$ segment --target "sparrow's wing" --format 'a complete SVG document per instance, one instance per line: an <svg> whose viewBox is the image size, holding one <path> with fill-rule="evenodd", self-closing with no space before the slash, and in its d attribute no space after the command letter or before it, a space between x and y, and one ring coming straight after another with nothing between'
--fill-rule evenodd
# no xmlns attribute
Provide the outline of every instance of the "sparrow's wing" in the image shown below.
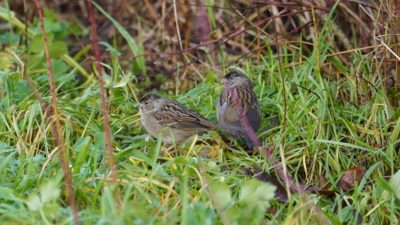
<svg viewBox="0 0 400 225"><path fill-rule="evenodd" d="M260 113L258 103L256 105L248 110L246 116L248 121L250 125L256 133L258 129L260 124Z"/></svg>
<svg viewBox="0 0 400 225"><path fill-rule="evenodd" d="M161 107L159 111L155 112L154 115L158 123L162 126L170 126L168 127L184 130L207 130L212 127L212 123L200 115L188 109L176 102L170 101Z"/></svg>

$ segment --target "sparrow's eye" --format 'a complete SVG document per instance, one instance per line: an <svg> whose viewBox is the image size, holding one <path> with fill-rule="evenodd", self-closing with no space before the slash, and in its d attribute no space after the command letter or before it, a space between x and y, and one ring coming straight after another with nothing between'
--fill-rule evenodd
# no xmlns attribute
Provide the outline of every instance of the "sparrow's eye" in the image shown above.
<svg viewBox="0 0 400 225"><path fill-rule="evenodd" d="M233 71L234 72L230 72L227 76L227 79L230 80L234 79L234 78L238 77L238 76L237 72Z"/></svg>

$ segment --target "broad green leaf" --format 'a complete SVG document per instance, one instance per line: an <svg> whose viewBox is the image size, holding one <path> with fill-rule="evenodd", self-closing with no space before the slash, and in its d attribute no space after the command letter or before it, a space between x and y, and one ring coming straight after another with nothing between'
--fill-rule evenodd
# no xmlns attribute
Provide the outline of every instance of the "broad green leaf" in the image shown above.
<svg viewBox="0 0 400 225"><path fill-rule="evenodd" d="M49 45L49 49L51 57L54 58L60 57L61 55L68 54L68 49L66 43L63 41L56 41L52 43Z"/></svg>
<svg viewBox="0 0 400 225"><path fill-rule="evenodd" d="M40 53L44 52L43 42L42 35L40 34L36 35L32 39L29 44L28 51L31 53ZM54 36L52 33L46 33L47 41L50 48L51 48L53 42Z"/></svg>
<svg viewBox="0 0 400 225"><path fill-rule="evenodd" d="M45 61L44 53L42 54L38 54L30 55L27 64L27 68L31 70L38 69L45 69L46 62Z"/></svg>
<svg viewBox="0 0 400 225"><path fill-rule="evenodd" d="M27 202L26 203L29 209L33 211L37 211L41 209L42 203L38 195L36 194L28 198Z"/></svg>
<svg viewBox="0 0 400 225"><path fill-rule="evenodd" d="M239 197L239 201L244 203L257 204L257 203L267 207L269 206L269 200L271 200L274 196L274 192L275 194L276 187L268 183L262 182L258 180L254 179L253 179L246 181L242 186Z"/></svg>
<svg viewBox="0 0 400 225"><path fill-rule="evenodd" d="M58 199L60 195L60 189L57 185L55 181L52 180L48 182L45 185L41 186L40 191L41 200L43 204L50 203L48 202L54 201Z"/></svg>
<svg viewBox="0 0 400 225"><path fill-rule="evenodd" d="M219 181L213 181L212 183L211 181L209 185L211 194L215 199L213 199L213 200L218 208L223 209L227 207L232 201L232 196L231 191L226 183Z"/></svg>
<svg viewBox="0 0 400 225"><path fill-rule="evenodd" d="M26 98L32 94L32 91L28 86L24 80L19 80L21 81L18 81L15 87L15 90L12 96L12 101L16 103L16 104L20 104Z"/></svg>
<svg viewBox="0 0 400 225"><path fill-rule="evenodd" d="M68 66L65 64L63 60L59 59L55 60L52 60L52 67L53 71L56 81L62 81L63 77L59 77L62 75L68 70Z"/></svg>
<svg viewBox="0 0 400 225"><path fill-rule="evenodd" d="M42 35L36 35L30 42L29 44L28 51L31 53L41 53L43 50Z"/></svg>
<svg viewBox="0 0 400 225"><path fill-rule="evenodd" d="M45 28L46 32L56 32L61 30L61 25L58 21L52 20L54 19L45 18L44 21Z"/></svg>
<svg viewBox="0 0 400 225"><path fill-rule="evenodd" d="M390 179L389 184L397 198L400 199L400 170L396 172Z"/></svg>

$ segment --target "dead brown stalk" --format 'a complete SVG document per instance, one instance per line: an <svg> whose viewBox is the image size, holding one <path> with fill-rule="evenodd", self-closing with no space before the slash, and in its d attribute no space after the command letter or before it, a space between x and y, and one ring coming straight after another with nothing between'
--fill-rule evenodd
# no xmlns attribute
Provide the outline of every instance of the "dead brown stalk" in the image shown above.
<svg viewBox="0 0 400 225"><path fill-rule="evenodd" d="M113 149L111 133L110 125L109 120L109 111L108 104L106 100L106 93L102 76L101 59L100 55L100 51L98 43L97 31L95 19L94 15L93 0L88 0L89 19L91 24L92 34L92 40L93 52L95 56L95 61L99 86L101 105L101 109L103 117L104 135L105 141L104 152L105 156L109 159L105 161L105 168L107 168L107 161L109 166L111 175L112 183L115 184L117 183L117 173L114 160L113 153Z"/></svg>
<svg viewBox="0 0 400 225"><path fill-rule="evenodd" d="M42 14L42 10L40 5L39 0L34 0L39 15L40 25L45 53L46 58L48 75L49 79L50 91L52 98L52 104L51 102L52 109L52 113L47 114L54 119L54 122L52 131L56 144L59 149L59 154L61 165L63 169L64 173L64 182L67 193L67 197L71 206L73 214L74 224L79 225L80 223L78 213L78 209L74 193L72 182L71 174L66 156L65 148L64 139L63 135L61 131L61 125L59 119L59 114L57 108L57 99L53 73L47 38L46 33L44 26L44 19Z"/></svg>

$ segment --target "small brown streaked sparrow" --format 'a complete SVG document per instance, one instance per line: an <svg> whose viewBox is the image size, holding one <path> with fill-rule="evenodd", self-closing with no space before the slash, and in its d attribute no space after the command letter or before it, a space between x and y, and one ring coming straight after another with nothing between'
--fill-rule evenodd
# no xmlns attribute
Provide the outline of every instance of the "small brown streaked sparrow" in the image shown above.
<svg viewBox="0 0 400 225"><path fill-rule="evenodd" d="M256 95L253 91L253 85L250 79L243 73L237 70L232 70L222 77L221 81L224 86L219 98L217 106L217 118L220 124L230 126L236 128L235 130L231 129L230 135L240 138L240 137L244 137L248 146L250 147L255 145L246 133L242 126L240 115L245 116L249 124L255 133L256 133L260 125L260 114L259 103ZM236 131L240 129L240 133Z"/></svg>
<svg viewBox="0 0 400 225"><path fill-rule="evenodd" d="M197 113L187 108L175 101L170 100L153 93L146 95L140 99L141 123L150 134L157 138L162 133L163 142L168 143L181 143L195 134L199 134L206 133L212 129L221 128Z"/></svg>

